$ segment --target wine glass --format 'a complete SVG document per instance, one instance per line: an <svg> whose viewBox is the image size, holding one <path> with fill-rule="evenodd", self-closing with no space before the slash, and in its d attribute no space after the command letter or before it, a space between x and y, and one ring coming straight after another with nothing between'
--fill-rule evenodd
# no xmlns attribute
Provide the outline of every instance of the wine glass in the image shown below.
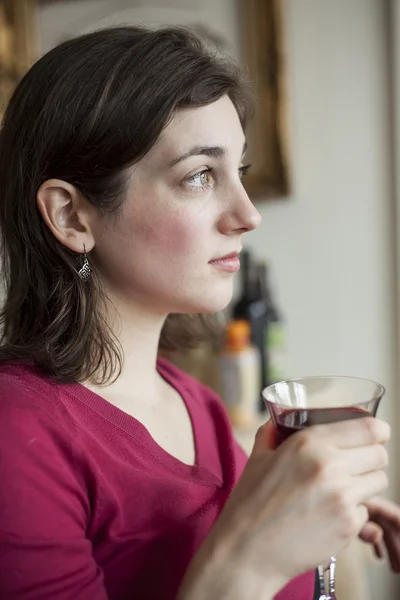
<svg viewBox="0 0 400 600"><path fill-rule="evenodd" d="M269 410L277 438L277 446L294 433L306 427L319 424L324 424L369 416L375 416L381 399L386 391L382 385L373 381L354 377L334 376L316 376L282 381L269 386L262 391L263 398ZM319 600L336 600L335 591L335 575L336 557L332 556L329 565L319 565L318 570L320 589L320 595Z"/></svg>

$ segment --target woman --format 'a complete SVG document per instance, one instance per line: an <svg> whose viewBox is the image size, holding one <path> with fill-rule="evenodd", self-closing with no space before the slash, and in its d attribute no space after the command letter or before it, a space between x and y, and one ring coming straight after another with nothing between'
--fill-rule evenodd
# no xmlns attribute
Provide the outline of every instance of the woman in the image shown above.
<svg viewBox="0 0 400 600"><path fill-rule="evenodd" d="M276 451L269 450L268 429L260 429L249 461L235 442L222 404L214 394L164 360L157 359L158 349L189 344L196 314L216 313L229 303L242 235L258 226L261 218L244 191L240 178L246 173L244 128L249 108L249 91L234 66L209 52L195 37L180 29L168 29L152 32L137 26L98 31L64 43L40 59L19 84L6 111L0 141L1 223L5 285L0 380L0 545L0 597L9 600L85 600L246 598L250 599L310 600L313 595L315 566L340 550L359 533L377 545L383 529L369 522L368 510L394 542L398 531L381 519L397 517L396 506L372 499L384 489L388 424L369 419L318 427L294 436Z"/></svg>

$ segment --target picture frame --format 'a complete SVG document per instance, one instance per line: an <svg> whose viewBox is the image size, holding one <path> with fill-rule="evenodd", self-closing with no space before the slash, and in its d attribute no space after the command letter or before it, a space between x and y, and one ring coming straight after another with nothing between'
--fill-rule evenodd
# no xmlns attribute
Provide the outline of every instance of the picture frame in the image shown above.
<svg viewBox="0 0 400 600"><path fill-rule="evenodd" d="M234 50L235 57L241 64L251 81L255 95L255 110L246 132L248 140L248 152L245 160L253 165L244 181L244 185L251 198L256 201L285 198L291 193L290 149L287 113L288 103L283 8L284 0L234 0L231 5L237 8L236 22L239 48L232 48L232 40L226 44L226 50ZM49 5L49 0L0 0L0 116L15 85L39 54L37 19L40 6ZM152 8L152 1L144 3L135 0L132 4L128 2L118 4L126 7L123 17L129 17L129 6ZM177 10L183 19L192 19L191 14L180 1L172 14L178 15ZM204 8L198 13L208 26L209 8ZM104 15L113 19L113 2L105 8ZM226 31L221 33L221 43L226 42ZM163 2L164 8L175 3ZM219 31L215 29L217 44ZM196 23L197 13L192 11ZM183 15L186 9L188 16Z"/></svg>
<svg viewBox="0 0 400 600"><path fill-rule="evenodd" d="M20 79L36 58L38 53L37 35L35 26L37 15L37 0L0 0L0 119L13 90Z"/></svg>
<svg viewBox="0 0 400 600"><path fill-rule="evenodd" d="M249 145L248 157L252 167L244 182L245 188L252 199L263 199L288 197L291 190L291 179L288 116L287 77L286 52L283 27L283 0L240 0L239 5L242 35L241 44L243 65L248 74L255 93L255 114L249 124L247 134Z"/></svg>

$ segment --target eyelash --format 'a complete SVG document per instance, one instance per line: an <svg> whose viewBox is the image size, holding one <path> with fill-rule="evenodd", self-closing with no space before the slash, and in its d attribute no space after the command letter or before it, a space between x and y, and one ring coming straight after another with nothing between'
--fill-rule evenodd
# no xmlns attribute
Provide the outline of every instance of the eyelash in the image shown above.
<svg viewBox="0 0 400 600"><path fill-rule="evenodd" d="M196 173L187 180L189 184L194 181L203 174L208 173L212 174L215 170L214 168L210 167L211 168L204 169L201 171ZM244 165L238 169L240 178L244 177L247 175L249 170L251 166L251 164L246 164L248 165ZM195 187L200 187L204 189L204 188L209 187L208 184L205 184L201 186L192 186Z"/></svg>

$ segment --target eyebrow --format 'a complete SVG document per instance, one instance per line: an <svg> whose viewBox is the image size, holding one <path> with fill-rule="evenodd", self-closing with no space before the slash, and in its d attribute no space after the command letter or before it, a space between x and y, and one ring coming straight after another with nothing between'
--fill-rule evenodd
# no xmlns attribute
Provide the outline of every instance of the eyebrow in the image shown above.
<svg viewBox="0 0 400 600"><path fill-rule="evenodd" d="M207 156L215 158L221 158L226 155L226 148L221 146L195 146L184 154L174 159L168 166L170 168L192 156L196 156L201 155ZM244 155L247 149L247 143L245 140L243 148L242 155Z"/></svg>

